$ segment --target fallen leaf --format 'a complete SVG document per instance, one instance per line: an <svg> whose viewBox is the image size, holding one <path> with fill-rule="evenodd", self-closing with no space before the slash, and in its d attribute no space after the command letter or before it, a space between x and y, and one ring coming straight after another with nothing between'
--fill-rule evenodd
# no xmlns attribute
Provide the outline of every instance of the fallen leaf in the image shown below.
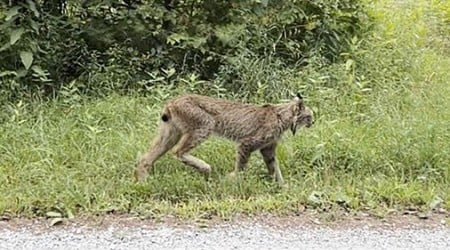
<svg viewBox="0 0 450 250"><path fill-rule="evenodd" d="M57 218L54 218L50 221L49 226L55 226L61 224L62 224L63 220L63 218L59 218L61 217Z"/></svg>
<svg viewBox="0 0 450 250"><path fill-rule="evenodd" d="M419 219L424 219L422 220L429 219L430 218L430 214L428 213L420 213L417 215Z"/></svg>
<svg viewBox="0 0 450 250"><path fill-rule="evenodd" d="M435 209L439 207L443 202L444 201L441 197L437 196L430 202L430 209L434 210Z"/></svg>
<svg viewBox="0 0 450 250"><path fill-rule="evenodd" d="M59 212L50 211L46 213L46 216L50 218L58 217L62 217L62 214Z"/></svg>

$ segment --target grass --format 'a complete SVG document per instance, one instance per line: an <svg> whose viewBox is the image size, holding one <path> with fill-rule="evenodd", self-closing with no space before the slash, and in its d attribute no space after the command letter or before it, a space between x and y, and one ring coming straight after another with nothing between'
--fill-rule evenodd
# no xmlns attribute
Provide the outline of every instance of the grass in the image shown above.
<svg viewBox="0 0 450 250"><path fill-rule="evenodd" d="M184 166L168 155L156 163L153 173L145 183L139 184L132 182L132 174L139 154L143 153L154 133L162 100L183 90L160 90L147 97L113 95L103 99L64 102L60 100L35 103L18 102L2 105L4 111L0 116L0 214L8 213L18 216L43 216L50 211L57 211L66 216L70 214L102 214L114 212L136 214L153 217L169 214L185 217L197 217L206 213L226 217L239 213L294 213L304 204L325 209L331 206L345 206L356 210L367 209L371 210L413 207L428 211L440 199L443 207L450 208L450 110L450 74L449 43L441 33L440 14L444 16L446 8L437 2L418 1L393 8L381 1L370 7L377 23L376 32L354 51L354 70L345 67L345 63L322 70L305 71L294 77L293 87L308 88L308 102L317 112L317 121L313 128L301 131L296 137L287 133L278 150L278 156L288 188L280 189L266 178L266 171L261 158L256 153L252 156L248 170L236 182L225 177L232 170L235 154L232 143L218 138L210 139L192 153L213 165L212 177L207 180L193 170ZM329 85L327 74L336 78L335 87ZM365 82L364 87L354 85L355 80Z"/></svg>

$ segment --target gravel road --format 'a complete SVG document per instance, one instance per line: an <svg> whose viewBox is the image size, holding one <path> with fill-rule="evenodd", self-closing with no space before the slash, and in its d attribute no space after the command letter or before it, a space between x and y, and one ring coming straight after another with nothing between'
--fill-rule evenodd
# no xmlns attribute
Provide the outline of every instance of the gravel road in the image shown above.
<svg viewBox="0 0 450 250"><path fill-rule="evenodd" d="M180 227L167 225L161 225L149 227L118 225L110 225L106 227L94 228L80 227L60 228L45 230L33 230L28 227L10 228L0 228L0 249L259 249L398 249L450 249L450 227L446 226L430 228L372 228L361 226L346 228L332 228L324 226L313 227L300 225L281 227L276 227L254 223L227 223L207 228L201 228L193 226Z"/></svg>

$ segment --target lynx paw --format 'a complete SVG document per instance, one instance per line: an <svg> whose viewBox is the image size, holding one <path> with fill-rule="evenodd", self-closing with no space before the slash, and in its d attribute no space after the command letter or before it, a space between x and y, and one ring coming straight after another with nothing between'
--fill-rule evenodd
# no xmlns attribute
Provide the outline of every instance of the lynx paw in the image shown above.
<svg viewBox="0 0 450 250"><path fill-rule="evenodd" d="M232 173L231 171L228 175L229 178L234 179L238 176L238 172L237 174L234 170Z"/></svg>
<svg viewBox="0 0 450 250"><path fill-rule="evenodd" d="M211 167L207 166L209 167L203 167L198 169L199 171L200 172L206 174L210 174L211 170Z"/></svg>
<svg viewBox="0 0 450 250"><path fill-rule="evenodd" d="M145 180L148 174L146 170L138 169L136 169L134 174L135 180L135 181L140 182L146 181Z"/></svg>

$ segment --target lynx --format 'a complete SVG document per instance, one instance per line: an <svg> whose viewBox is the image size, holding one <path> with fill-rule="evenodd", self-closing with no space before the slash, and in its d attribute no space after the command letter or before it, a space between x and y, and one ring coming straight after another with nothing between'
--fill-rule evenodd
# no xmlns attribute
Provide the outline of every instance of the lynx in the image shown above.
<svg viewBox="0 0 450 250"><path fill-rule="evenodd" d="M302 97L299 93L292 101L281 104L272 104L258 105L242 103L198 95L189 94L178 97L167 102L160 117L159 133L148 151L140 160L135 171L135 176L138 181L143 181L156 160L172 148L175 156L183 163L203 173L210 173L211 166L202 160L192 156L189 152L204 141L211 135L217 135L231 140L237 143L237 156L234 170L230 175L234 175L244 170L252 152L259 150L262 156L270 176L276 180L279 184L283 184L283 178L275 156L277 143L285 131L290 129L294 135L298 128L302 126L310 127L313 123L313 111L305 106Z"/></svg>

